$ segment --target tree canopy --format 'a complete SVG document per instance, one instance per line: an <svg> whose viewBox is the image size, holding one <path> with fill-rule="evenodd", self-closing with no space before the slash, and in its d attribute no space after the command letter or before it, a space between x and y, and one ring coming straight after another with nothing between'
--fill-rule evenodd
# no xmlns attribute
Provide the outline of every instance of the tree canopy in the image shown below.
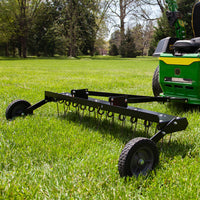
<svg viewBox="0 0 200 200"><path fill-rule="evenodd" d="M123 0L55 0L0 0L0 54L7 56L11 55L14 56L18 55L25 58L29 55L44 56L65 55L75 57L80 54L93 55L97 52L98 46L102 49L104 44L105 37L110 28L107 23L112 24L115 29L109 41L111 47L110 52L124 56L147 55L147 51L154 31L154 38L151 44L155 47L158 41L163 38L169 36L175 36L174 27L169 26L165 13L167 7L163 0L129 0L131 1ZM179 9L182 14L185 25L188 39L192 37L191 19L192 7L195 0L178 0ZM157 21L157 25L155 25L155 19L158 17L154 14L159 12L163 14ZM157 12L151 12L154 7L158 7ZM132 49L132 53L126 51L127 48ZM116 23L110 23L111 21Z"/></svg>

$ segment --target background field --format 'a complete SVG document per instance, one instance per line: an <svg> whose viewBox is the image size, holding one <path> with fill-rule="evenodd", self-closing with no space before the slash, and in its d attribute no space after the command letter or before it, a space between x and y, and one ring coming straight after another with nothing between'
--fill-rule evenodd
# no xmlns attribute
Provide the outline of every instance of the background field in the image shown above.
<svg viewBox="0 0 200 200"><path fill-rule="evenodd" d="M9 103L17 99L25 99L33 104L43 99L45 90L56 92L68 92L72 89L88 88L90 90L147 95L152 95L151 82L153 74L158 62L156 58L143 58L127 59L100 57L92 59L86 57L79 59L42 59L10 60L0 59L0 127L0 199L7 199L134 199L200 199L200 159L199 155L200 138L199 113L198 109L185 111L181 105L149 103L134 106L174 115L188 117L189 127L184 131L172 134L172 142L168 144L169 135L163 141L158 143L160 154L160 162L156 169L146 177L132 178L125 180L119 177L117 165L119 156L123 147L133 137L128 122L126 128L122 129L119 121L112 125L104 121L100 122L87 114L80 122L79 116L70 112L66 117L57 115L57 108L55 103L49 103L35 111L34 115L9 121L5 120L5 110ZM142 134L139 130L134 136ZM60 105L60 112L63 106Z"/></svg>

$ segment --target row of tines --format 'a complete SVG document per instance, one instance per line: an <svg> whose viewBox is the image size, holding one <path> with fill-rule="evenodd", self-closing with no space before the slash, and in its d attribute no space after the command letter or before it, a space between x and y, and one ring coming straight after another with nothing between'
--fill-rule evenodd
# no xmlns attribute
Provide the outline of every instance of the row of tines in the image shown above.
<svg viewBox="0 0 200 200"><path fill-rule="evenodd" d="M133 116L126 116L118 113L114 113L109 111L102 110L101 107L95 107L83 105L78 103L64 100L57 102L57 111L59 116L61 113L59 104L63 104L64 114L65 117L69 111L70 112L75 111L75 113L79 116L80 120L81 123L84 116L93 117L98 120L98 123L100 123L104 120L109 120L110 124L114 124L113 125L119 121L121 122L122 127L130 127L130 130L134 133L136 132L139 127L139 130L146 133L147 134L149 134L157 132L157 123L154 123L147 120L143 120L135 117Z"/></svg>

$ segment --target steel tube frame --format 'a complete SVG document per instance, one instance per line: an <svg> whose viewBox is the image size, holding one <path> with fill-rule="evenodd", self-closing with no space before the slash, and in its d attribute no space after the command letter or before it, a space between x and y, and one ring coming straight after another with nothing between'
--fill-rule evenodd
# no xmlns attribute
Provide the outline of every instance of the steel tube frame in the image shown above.
<svg viewBox="0 0 200 200"><path fill-rule="evenodd" d="M124 94L112 93L101 92L89 91L86 89L79 90L72 90L71 93L57 93L53 92L45 91L45 99L29 107L25 111L27 114L49 102L53 102L66 101L79 105L83 105L95 108L99 110L106 111L119 114L119 115L128 116L137 119L141 119L146 121L158 123L158 132L153 136L150 139L156 143L167 134L170 133L185 130L188 124L187 119L161 113L156 112L134 107L128 106L128 103L140 103L157 101L160 102L166 102L174 100L183 100L185 103L185 99L170 98L164 97L155 97L135 95ZM109 101L102 100L88 97L89 95L92 96L109 97Z"/></svg>
<svg viewBox="0 0 200 200"><path fill-rule="evenodd" d="M188 124L187 119L165 114L147 110L139 108L128 106L128 103L134 103L149 102L156 101L167 102L172 100L169 98L141 96L137 95L132 95L112 93L108 93L89 91L86 89L80 90L72 90L71 93L57 93L45 91L45 99L28 109L32 110L37 108L48 102L53 102L66 101L95 108L99 110L117 113L121 115L133 117L139 119L145 120L158 123L158 132L153 136L150 139L156 143L167 134L183 130L185 130ZM109 97L109 101L106 101L88 97L89 95L94 96ZM113 105L112 98L117 98L123 101L118 103L123 105ZM186 100L184 98L183 102ZM181 100L183 99L178 99Z"/></svg>

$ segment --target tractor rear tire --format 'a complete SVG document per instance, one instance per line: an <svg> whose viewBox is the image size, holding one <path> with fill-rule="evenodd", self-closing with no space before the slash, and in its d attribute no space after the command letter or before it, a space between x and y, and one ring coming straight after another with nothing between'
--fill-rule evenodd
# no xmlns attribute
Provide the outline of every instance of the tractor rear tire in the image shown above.
<svg viewBox="0 0 200 200"><path fill-rule="evenodd" d="M118 167L119 173L121 177L129 177L133 176L137 177L141 174L143 175L147 175L149 171L153 170L158 163L159 161L159 153L155 143L151 140L147 138L139 137L131 140L127 143L121 153L119 160Z"/></svg>
<svg viewBox="0 0 200 200"><path fill-rule="evenodd" d="M161 92L162 93L163 92L159 82L159 67L158 65L154 73L152 81L152 88L154 96L159 96Z"/></svg>

